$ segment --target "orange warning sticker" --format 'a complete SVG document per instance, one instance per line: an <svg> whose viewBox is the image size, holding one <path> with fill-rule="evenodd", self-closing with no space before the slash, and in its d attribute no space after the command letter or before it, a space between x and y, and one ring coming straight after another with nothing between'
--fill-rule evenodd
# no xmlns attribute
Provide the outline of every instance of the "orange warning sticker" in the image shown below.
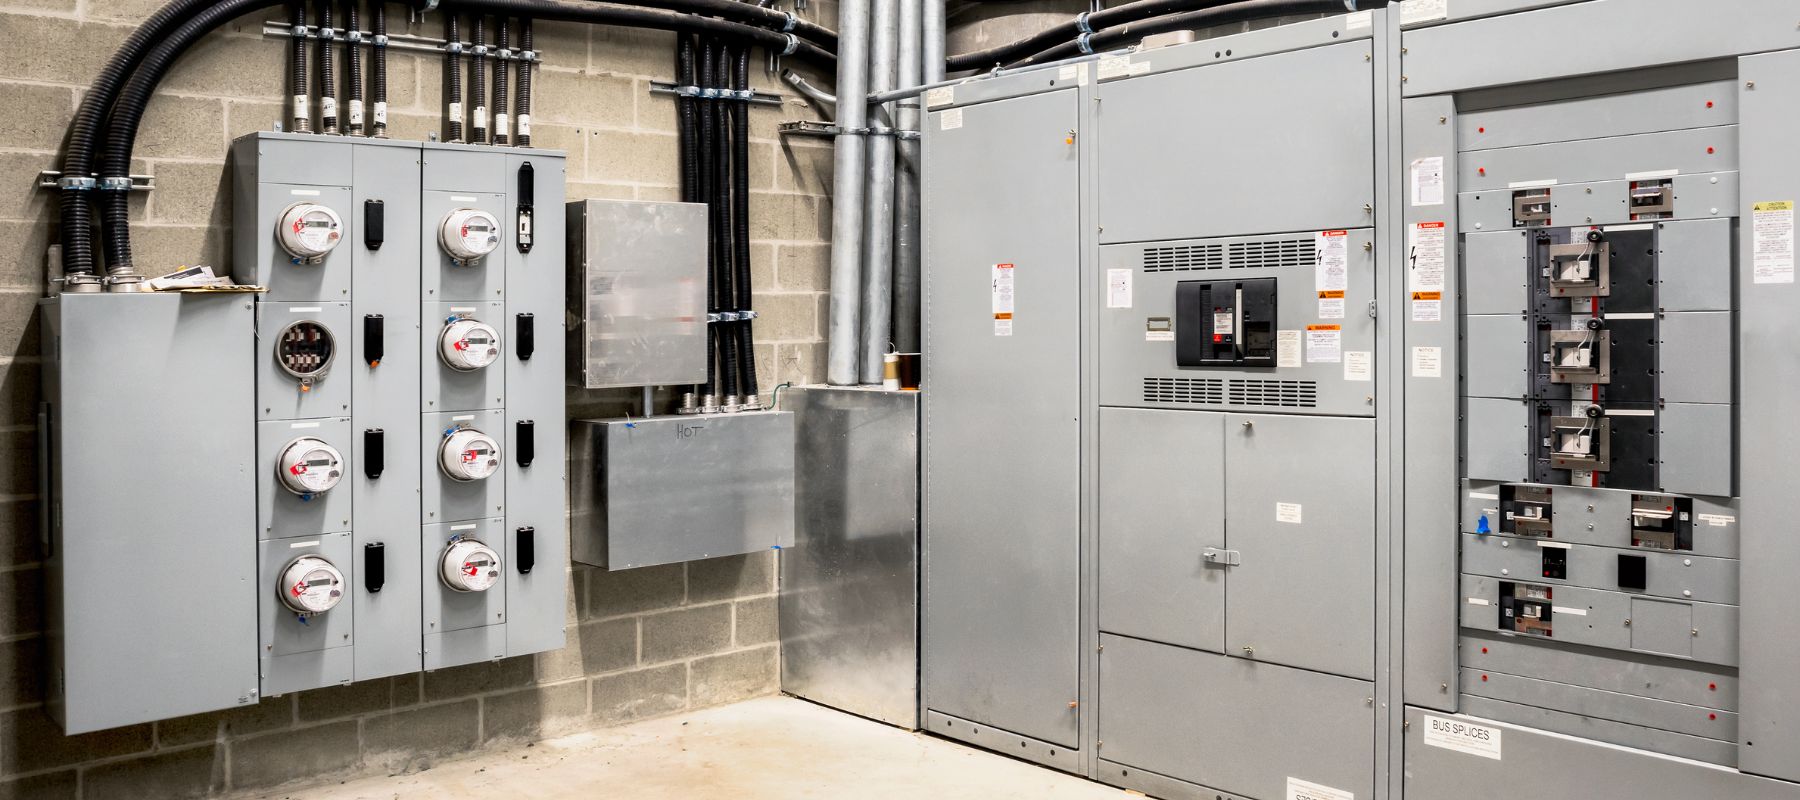
<svg viewBox="0 0 1800 800"><path fill-rule="evenodd" d="M1417 301L1437 301L1442 299L1442 292L1412 292L1412 300Z"/></svg>
<svg viewBox="0 0 1800 800"><path fill-rule="evenodd" d="M1341 326L1333 324L1316 324L1312 325L1308 325L1306 329L1309 331L1336 331L1341 330Z"/></svg>
<svg viewBox="0 0 1800 800"><path fill-rule="evenodd" d="M1317 295L1319 299L1343 299L1346 295L1345 291L1338 290L1336 291L1318 291Z"/></svg>

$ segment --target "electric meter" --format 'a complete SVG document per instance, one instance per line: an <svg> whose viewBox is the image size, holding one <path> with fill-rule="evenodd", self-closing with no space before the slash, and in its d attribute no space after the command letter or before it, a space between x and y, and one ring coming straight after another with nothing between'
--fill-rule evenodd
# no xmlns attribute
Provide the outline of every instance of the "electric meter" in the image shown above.
<svg viewBox="0 0 1800 800"><path fill-rule="evenodd" d="M497 360L499 352L499 335L495 328L485 323L472 319L457 317L449 320L440 338L440 355L445 364L453 369L466 372L482 369Z"/></svg>
<svg viewBox="0 0 1800 800"><path fill-rule="evenodd" d="M301 320L289 324L281 330L276 338L275 353L278 364L286 374L308 384L323 377L335 358L335 337L322 323L311 320Z"/></svg>
<svg viewBox="0 0 1800 800"><path fill-rule="evenodd" d="M342 572L324 558L314 555L305 555L294 559L282 570L277 590L283 604L296 613L306 617L326 612L335 607L342 599L344 578Z"/></svg>
<svg viewBox="0 0 1800 800"><path fill-rule="evenodd" d="M475 262L497 249L500 241L499 222L491 213L477 209L462 208L452 211L443 220L440 230L440 243L443 249L457 264L466 266Z"/></svg>
<svg viewBox="0 0 1800 800"><path fill-rule="evenodd" d="M336 486L343 473L342 457L340 451L322 440L310 437L301 437L289 442L282 450L277 461L278 477L284 489L299 495L312 495L325 492Z"/></svg>
<svg viewBox="0 0 1800 800"><path fill-rule="evenodd" d="M328 207L315 203L297 203L288 207L281 215L277 231L280 244L298 263L315 263L321 260L336 247L342 236L342 223L338 214Z"/></svg>
<svg viewBox="0 0 1800 800"><path fill-rule="evenodd" d="M442 557L440 567L441 580L453 591L466 593L487 591L499 580L501 572L501 559L496 551L480 541L471 539L456 539L449 544Z"/></svg>
<svg viewBox="0 0 1800 800"><path fill-rule="evenodd" d="M462 428L449 433L445 438L440 450L440 465L444 473L455 481L468 482L483 480L494 474L498 469L501 457L499 444L491 437L475 429Z"/></svg>

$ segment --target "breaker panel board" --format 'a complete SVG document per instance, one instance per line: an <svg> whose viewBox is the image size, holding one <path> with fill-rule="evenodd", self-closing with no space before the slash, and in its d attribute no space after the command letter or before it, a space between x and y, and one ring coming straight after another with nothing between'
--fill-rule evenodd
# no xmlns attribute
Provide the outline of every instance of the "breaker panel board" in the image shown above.
<svg viewBox="0 0 1800 800"><path fill-rule="evenodd" d="M1576 797L1600 779L1622 796L1786 796L1743 772L1794 779L1792 721L1800 711L1776 665L1793 637L1773 570L1800 564L1777 509L1792 492L1773 420L1793 385L1767 364L1791 360L1791 310L1779 311L1792 279L1791 199L1798 186L1791 147L1778 146L1778 113L1793 114L1800 63L1791 53L1738 56L1800 41L1781 4L1744 0L1705 10L1655 0L1630 6L1602 0L1420 21L1405 36L1406 241L1409 252L1405 436L1407 573L1404 681L1409 796L1438 796L1494 762L1526 758L1533 768L1500 781L1509 796ZM1593 46L1584 32L1621 26L1643 31L1649 46ZM1547 736L1598 743L1557 752ZM1422 310L1420 292L1438 292L1439 305Z"/></svg>
<svg viewBox="0 0 1800 800"><path fill-rule="evenodd" d="M1097 738L1104 743L1095 777L1111 784L1170 796L1367 797L1375 792L1381 548L1383 429L1379 419L1389 361L1377 300L1394 273L1375 219L1382 176L1377 109L1390 107L1374 55L1386 38L1387 13L1366 11L1100 61L1096 123L1098 268L1086 278L1097 360L1097 624L1101 638Z"/></svg>

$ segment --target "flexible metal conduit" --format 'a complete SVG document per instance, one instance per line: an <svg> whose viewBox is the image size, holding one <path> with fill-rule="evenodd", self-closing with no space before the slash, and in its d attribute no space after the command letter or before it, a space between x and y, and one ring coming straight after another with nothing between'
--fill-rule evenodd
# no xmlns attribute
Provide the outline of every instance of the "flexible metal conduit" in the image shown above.
<svg viewBox="0 0 1800 800"><path fill-rule="evenodd" d="M511 58L509 20L503 16L497 19L497 57L494 63L493 78L493 102L494 120L491 144L503 146L508 144L510 132L510 118L508 102L508 78L509 62Z"/></svg>
<svg viewBox="0 0 1800 800"><path fill-rule="evenodd" d="M387 40L386 17L386 3L382 0L374 0L372 31L374 38L372 45L374 75L373 112L373 136L386 139L387 119L387 67L386 56Z"/></svg>
<svg viewBox="0 0 1800 800"><path fill-rule="evenodd" d="M737 289L735 308L741 315L753 310L751 259L751 238L749 224L749 103L745 96L750 91L749 74L749 46L735 47L735 67L731 87L738 92L738 99L731 104L733 147L733 184L731 217L736 266L735 285ZM735 325L741 362L741 406L752 409L760 407L754 350L753 319L741 318Z"/></svg>
<svg viewBox="0 0 1800 800"><path fill-rule="evenodd" d="M332 15L332 0L319 0L319 34L320 40L318 49L319 67L321 129L324 134L333 135L339 133L338 120L334 43L335 31Z"/></svg>
<svg viewBox="0 0 1800 800"><path fill-rule="evenodd" d="M868 70L869 0L842 0L840 7L840 34L837 82L838 94L847 100L837 108L838 125L845 133L835 140L832 243L829 292L830 298L827 349L827 381L833 385L855 385L858 381L863 223L865 135L858 135L867 125L867 106L862 100L868 93Z"/></svg>
<svg viewBox="0 0 1800 800"><path fill-rule="evenodd" d="M361 55L361 32L359 14L360 0L344 0L344 10L346 33L346 58L348 73L348 101L347 114L349 135L362 136L365 132L365 110L363 96L363 75Z"/></svg>
<svg viewBox="0 0 1800 800"><path fill-rule="evenodd" d="M472 103L471 122L471 141L484 145L488 140L488 118L486 76L488 51L486 40L485 15L475 14L472 21L472 40L473 58L471 63L470 86L470 95Z"/></svg>
<svg viewBox="0 0 1800 800"><path fill-rule="evenodd" d="M533 96L532 85L535 53L533 39L533 20L528 17L521 20L521 57L517 65L517 105L514 123L516 127L515 143L520 147L530 147L532 142L531 137L531 113Z"/></svg>

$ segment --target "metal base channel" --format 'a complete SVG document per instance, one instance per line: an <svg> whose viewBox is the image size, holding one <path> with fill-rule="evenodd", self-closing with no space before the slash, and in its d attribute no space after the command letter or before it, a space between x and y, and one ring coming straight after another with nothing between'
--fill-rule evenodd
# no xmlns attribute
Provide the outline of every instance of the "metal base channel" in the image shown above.
<svg viewBox="0 0 1800 800"><path fill-rule="evenodd" d="M1077 775L1086 776L1084 765L1085 760L1081 751L1018 735L1001 729L934 711L926 711L926 731L932 734Z"/></svg>
<svg viewBox="0 0 1800 800"><path fill-rule="evenodd" d="M1164 800L1250 800L1243 797L1122 764L1100 759L1097 780L1103 783Z"/></svg>

